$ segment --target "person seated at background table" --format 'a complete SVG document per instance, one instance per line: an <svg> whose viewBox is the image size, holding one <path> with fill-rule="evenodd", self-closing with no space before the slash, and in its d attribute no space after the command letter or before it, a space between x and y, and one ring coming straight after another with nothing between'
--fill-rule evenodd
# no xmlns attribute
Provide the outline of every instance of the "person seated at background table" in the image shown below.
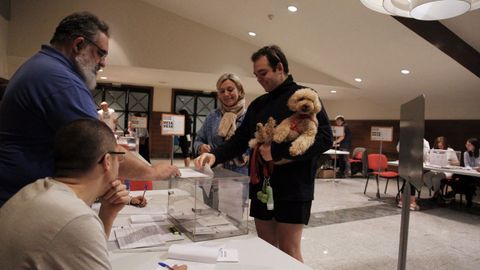
<svg viewBox="0 0 480 270"><path fill-rule="evenodd" d="M476 193L476 187L475 182L479 180L479 177L470 176L464 175L454 175L451 184L454 194L456 193L465 194L466 200L466 207L472 207L473 203L472 201L473 197ZM480 154L479 152L480 148L480 144L477 138L471 138L466 141L466 150L463 157L465 167L473 169L479 171L480 165Z"/></svg>
<svg viewBox="0 0 480 270"><path fill-rule="evenodd" d="M444 172L440 172L433 170L426 172L423 176L423 180L428 188L434 190L433 198L442 200L443 198L440 191L442 186L441 183L444 178L448 180L452 179L452 173ZM461 164L460 163L454 150L450 146L446 137L442 136L436 138L432 149L447 150L446 154L449 165L457 166Z"/></svg>
<svg viewBox="0 0 480 270"><path fill-rule="evenodd" d="M410 184L410 191L411 195L410 200L410 210L414 211L421 210L416 202L416 198L415 196L416 192L416 189L414 185ZM423 163L424 161L424 164L428 157L429 149L430 151L430 146L429 142L425 139L423 139ZM403 189L405 185L405 179L404 181L401 190L399 200L399 202L397 206L401 208L402 207ZM400 142L398 142L396 148L397 152L400 152Z"/></svg>
<svg viewBox="0 0 480 270"><path fill-rule="evenodd" d="M91 119L79 119L59 129L54 140L54 159L55 167L54 176L40 179L24 187L0 208L0 269L111 269L106 242L114 220L119 212L129 200L128 193L125 186L117 179L119 167L124 158L125 150L117 145L111 129L102 121ZM90 207L96 199L100 198L101 204L98 216Z"/></svg>

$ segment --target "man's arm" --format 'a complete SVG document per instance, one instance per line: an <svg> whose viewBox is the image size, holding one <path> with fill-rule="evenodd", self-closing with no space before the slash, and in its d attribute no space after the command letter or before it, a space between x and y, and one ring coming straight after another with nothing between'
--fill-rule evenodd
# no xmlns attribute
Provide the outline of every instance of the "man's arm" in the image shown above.
<svg viewBox="0 0 480 270"><path fill-rule="evenodd" d="M163 162L157 164L153 166L150 166L143 161L139 159L127 150L127 151L123 148L121 151L126 151L125 159L120 165L119 172L119 178L123 179L140 180L166 180L176 176L180 176L180 172L176 166Z"/></svg>

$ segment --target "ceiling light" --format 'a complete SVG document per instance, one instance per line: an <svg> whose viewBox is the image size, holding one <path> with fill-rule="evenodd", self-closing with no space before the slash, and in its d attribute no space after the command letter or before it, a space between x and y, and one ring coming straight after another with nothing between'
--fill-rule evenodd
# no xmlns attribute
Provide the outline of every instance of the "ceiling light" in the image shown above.
<svg viewBox="0 0 480 270"><path fill-rule="evenodd" d="M97 71L99 72L103 72L104 71L103 68L101 68Z"/></svg>
<svg viewBox="0 0 480 270"><path fill-rule="evenodd" d="M451 18L462 14L466 12L480 8L480 0L360 0L365 6L375 11L385 14L406 17L411 17L420 20L439 20Z"/></svg>
<svg viewBox="0 0 480 270"><path fill-rule="evenodd" d="M291 12L293 13L297 11L299 9L295 6L293 5L289 5L287 9Z"/></svg>
<svg viewBox="0 0 480 270"><path fill-rule="evenodd" d="M362 79L360 78L355 78L354 80L357 82L362 82Z"/></svg>
<svg viewBox="0 0 480 270"><path fill-rule="evenodd" d="M104 80L108 79L108 77L102 76L101 75L100 79Z"/></svg>
<svg viewBox="0 0 480 270"><path fill-rule="evenodd" d="M256 33L254 32L248 32L248 36L249 35L253 37L257 36L256 35Z"/></svg>
<svg viewBox="0 0 480 270"><path fill-rule="evenodd" d="M338 92L335 90L331 90L330 93L334 93L333 94Z"/></svg>
<svg viewBox="0 0 480 270"><path fill-rule="evenodd" d="M406 69L402 69L401 72L402 74L406 75L410 73L410 71Z"/></svg>

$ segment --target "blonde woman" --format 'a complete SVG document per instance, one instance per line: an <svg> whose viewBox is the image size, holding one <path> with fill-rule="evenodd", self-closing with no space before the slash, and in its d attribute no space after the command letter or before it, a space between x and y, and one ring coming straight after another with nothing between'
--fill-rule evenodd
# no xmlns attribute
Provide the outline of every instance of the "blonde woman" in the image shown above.
<svg viewBox="0 0 480 270"><path fill-rule="evenodd" d="M203 125L197 133L194 144L194 147L198 155L205 153L211 153L219 146L225 143L234 134L236 129L243 121L246 109L245 102L245 94L242 83L237 75L230 73L226 73L221 75L216 84L219 105L217 109L213 111L207 116ZM226 162L223 164L224 168L243 174L248 174L248 154L246 153Z"/></svg>

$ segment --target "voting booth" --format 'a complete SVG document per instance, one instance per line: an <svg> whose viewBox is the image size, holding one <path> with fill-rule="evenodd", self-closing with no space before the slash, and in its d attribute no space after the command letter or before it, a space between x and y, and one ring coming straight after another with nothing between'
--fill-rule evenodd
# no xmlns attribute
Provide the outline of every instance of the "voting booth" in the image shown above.
<svg viewBox="0 0 480 270"><path fill-rule="evenodd" d="M178 229L193 241L201 241L241 235L248 233L248 205L249 177L245 175L221 168L213 168L213 177L199 174L194 174L190 177L176 179L172 182L172 186L168 192L168 218Z"/></svg>

